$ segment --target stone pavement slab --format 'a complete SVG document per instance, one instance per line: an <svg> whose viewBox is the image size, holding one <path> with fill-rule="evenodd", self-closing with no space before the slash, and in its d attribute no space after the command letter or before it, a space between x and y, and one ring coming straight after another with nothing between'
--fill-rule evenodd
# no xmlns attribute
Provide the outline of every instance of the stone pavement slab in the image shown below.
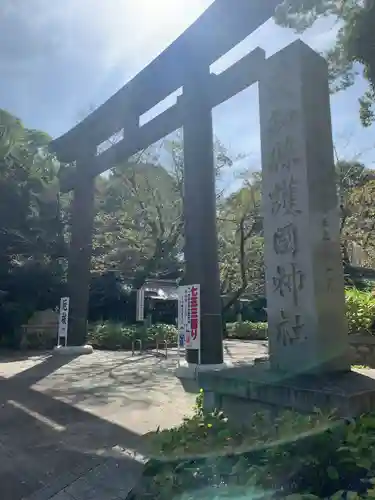
<svg viewBox="0 0 375 500"><path fill-rule="evenodd" d="M167 359L149 353L132 357L130 353L97 351L92 355L72 358L43 355L0 358L0 500L61 500L122 499L142 471L142 461L138 457L146 452L144 435L148 432L177 425L191 412L195 397L184 392L174 373L177 362L177 352L172 349ZM226 358L235 364L244 360L249 361L266 353L266 342L238 342L230 341L225 344Z"/></svg>

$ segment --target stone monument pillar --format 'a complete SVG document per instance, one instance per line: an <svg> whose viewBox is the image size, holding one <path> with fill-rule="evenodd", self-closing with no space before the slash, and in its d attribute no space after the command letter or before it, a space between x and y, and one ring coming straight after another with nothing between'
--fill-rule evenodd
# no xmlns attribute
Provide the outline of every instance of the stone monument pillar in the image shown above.
<svg viewBox="0 0 375 500"><path fill-rule="evenodd" d="M212 116L210 93L210 75L208 67L203 67L188 76L185 83L180 101L183 109L184 169L184 204L185 238L186 284L201 284L201 365L217 365L223 362L222 322L221 317L220 283L218 261L218 251L216 217L215 173L214 162ZM186 361L193 364L198 364L198 350L187 350Z"/></svg>
<svg viewBox="0 0 375 500"><path fill-rule="evenodd" d="M263 201L267 307L268 321L270 368L290 373L344 371L349 369L348 352L348 336L345 315L344 281L339 238L339 209L335 176L330 110L327 63L324 59L301 41L297 41L268 59L259 84L260 118L262 153Z"/></svg>
<svg viewBox="0 0 375 500"><path fill-rule="evenodd" d="M209 410L220 408L231 417L245 425L254 412L266 410L271 418L284 408L292 408L303 413L314 413L317 409L345 417L360 415L373 409L375 405L375 383L371 375L350 370L347 326L345 319L344 281L339 236L339 209L336 189L331 124L327 65L325 60L302 42L298 41L267 59L259 84L262 165L266 282L269 344L269 361L198 374L198 385L205 390L204 405Z"/></svg>
<svg viewBox="0 0 375 500"><path fill-rule="evenodd" d="M68 346L81 346L85 344L87 337L87 321L89 294L91 253L92 247L92 233L94 213L94 200L95 178L84 174L77 165L77 174L72 203L71 216L71 236L68 269L68 287L70 299L70 307L68 331Z"/></svg>

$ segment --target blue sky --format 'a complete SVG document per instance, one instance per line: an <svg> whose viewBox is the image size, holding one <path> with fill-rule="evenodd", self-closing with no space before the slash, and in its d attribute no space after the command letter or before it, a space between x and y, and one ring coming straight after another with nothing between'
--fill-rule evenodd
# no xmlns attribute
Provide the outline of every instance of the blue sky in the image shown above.
<svg viewBox="0 0 375 500"><path fill-rule="evenodd" d="M20 117L27 126L41 129L55 137L65 132L85 115L90 107L101 104L123 85L168 45L207 8L213 0L98 0L0 0L0 106ZM257 88L254 86L214 110L214 132L233 154L244 153L248 156L236 170L243 166L258 169L260 152L258 115ZM375 169L375 127L366 130L361 127L358 116L358 98L366 88L364 81L359 77L354 87L331 98L334 138L339 157L347 159L357 158ZM291 30L278 28L271 20L214 65L213 71L220 71L257 46L263 47L269 56L298 37ZM300 37L317 51L323 51L331 46L335 39L337 27L332 19L323 19Z"/></svg>

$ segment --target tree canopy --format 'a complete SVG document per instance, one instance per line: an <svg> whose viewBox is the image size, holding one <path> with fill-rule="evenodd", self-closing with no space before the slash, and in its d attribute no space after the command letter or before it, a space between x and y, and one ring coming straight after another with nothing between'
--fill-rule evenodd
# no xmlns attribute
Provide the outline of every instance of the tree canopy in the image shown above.
<svg viewBox="0 0 375 500"><path fill-rule="evenodd" d="M341 235L341 240L344 262L348 264L352 263L375 267L375 236L374 232L375 228L375 171L366 168L363 164L356 162L339 161L336 166L338 177L338 184L340 197L341 217L341 223L340 227Z"/></svg>
<svg viewBox="0 0 375 500"><path fill-rule="evenodd" d="M219 205L218 222L219 254L221 285L221 292L226 298L225 303L227 308L234 304L236 300L245 294L253 299L259 295L264 295L263 243L261 208L261 180L259 174L253 174L246 180L241 188L222 201Z"/></svg>
<svg viewBox="0 0 375 500"><path fill-rule="evenodd" d="M335 44L326 54L330 69L331 87L333 92L344 89L353 84L362 67L364 77L368 82L368 88L360 100L360 118L363 126L370 126L375 119L375 0L284 0L277 10L275 21L280 25L293 28L298 32L302 32L312 25L320 18L330 16L338 20L338 31Z"/></svg>
<svg viewBox="0 0 375 500"><path fill-rule="evenodd" d="M57 177L58 165L47 152L46 145L50 139L46 134L25 128L22 122L5 111L0 110L0 319L3 333L12 328L15 322L21 321L37 308L46 308L55 304L60 293L57 289L61 283L63 268L59 259L65 255L65 244L63 236L63 229L59 211L59 189Z"/></svg>

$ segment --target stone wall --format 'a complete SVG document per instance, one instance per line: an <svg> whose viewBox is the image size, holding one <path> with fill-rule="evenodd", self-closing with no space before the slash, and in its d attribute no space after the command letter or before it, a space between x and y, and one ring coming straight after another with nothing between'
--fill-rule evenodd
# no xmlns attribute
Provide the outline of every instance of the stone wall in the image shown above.
<svg viewBox="0 0 375 500"><path fill-rule="evenodd" d="M357 365L361 365L368 366L375 369L375 336L357 334L355 335L350 335L349 338L351 349L352 356L351 360L352 364Z"/></svg>

